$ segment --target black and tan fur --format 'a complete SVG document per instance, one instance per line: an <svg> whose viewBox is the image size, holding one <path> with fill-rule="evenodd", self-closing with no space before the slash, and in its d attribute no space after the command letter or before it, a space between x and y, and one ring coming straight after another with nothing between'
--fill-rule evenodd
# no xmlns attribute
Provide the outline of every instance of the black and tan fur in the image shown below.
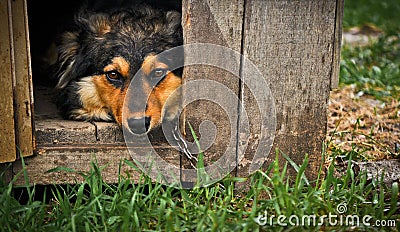
<svg viewBox="0 0 400 232"><path fill-rule="evenodd" d="M122 0L124 1L108 1L90 6L86 5L76 14L74 26L62 35L58 47L58 60L55 66L57 82L56 90L58 94L57 103L60 111L65 118L77 120L93 120L110 121L115 120L119 125L127 127L135 133L145 133L161 124L163 117L174 117L170 115L164 116L163 108L166 100L181 84L182 69L170 70L174 66L173 62L182 62L182 56L176 56L170 59L162 59L157 56L166 50L182 45L181 15L175 11L169 11L143 4ZM137 111L130 107L123 107L128 88L131 83L144 95L129 98L128 103L132 105L145 101L145 111ZM126 120L121 117L124 112ZM139 70L139 74L133 78Z"/></svg>

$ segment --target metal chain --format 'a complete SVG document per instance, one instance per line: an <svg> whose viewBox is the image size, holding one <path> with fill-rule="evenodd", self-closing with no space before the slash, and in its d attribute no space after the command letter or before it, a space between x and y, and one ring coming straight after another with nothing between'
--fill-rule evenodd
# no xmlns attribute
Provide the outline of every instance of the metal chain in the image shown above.
<svg viewBox="0 0 400 232"><path fill-rule="evenodd" d="M176 125L173 131L173 136L178 145L179 148L181 152L182 153L188 158L192 167L192 168L196 169L196 165L194 165L193 162L194 160L197 165L198 158L197 160L197 157L193 156L189 150L187 144L185 140L182 136L178 129L178 126Z"/></svg>
<svg viewBox="0 0 400 232"><path fill-rule="evenodd" d="M192 168L197 169L196 165L192 164L194 160L197 165L198 158L194 156L191 153L188 148L186 141L181 134L178 129L178 128L177 124L174 128L173 132L173 136L178 145L180 152L184 154L189 160L189 162ZM223 184L219 183L218 182L218 186L223 190L225 190L225 186Z"/></svg>

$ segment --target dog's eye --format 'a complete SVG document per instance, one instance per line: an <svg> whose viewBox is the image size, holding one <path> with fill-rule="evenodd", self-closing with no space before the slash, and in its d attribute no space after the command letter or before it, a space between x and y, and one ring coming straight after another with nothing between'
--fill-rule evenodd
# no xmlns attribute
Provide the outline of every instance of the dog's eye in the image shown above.
<svg viewBox="0 0 400 232"><path fill-rule="evenodd" d="M167 70L166 69L158 68L156 69L154 69L151 75L151 78L159 79L164 77L167 72Z"/></svg>
<svg viewBox="0 0 400 232"><path fill-rule="evenodd" d="M123 82L122 77L117 71L111 71L104 74L106 75L106 76L109 81L113 84L118 87L119 86L121 86Z"/></svg>
<svg viewBox="0 0 400 232"><path fill-rule="evenodd" d="M118 79L119 77L119 73L115 71L111 71L106 73L107 78L112 79Z"/></svg>

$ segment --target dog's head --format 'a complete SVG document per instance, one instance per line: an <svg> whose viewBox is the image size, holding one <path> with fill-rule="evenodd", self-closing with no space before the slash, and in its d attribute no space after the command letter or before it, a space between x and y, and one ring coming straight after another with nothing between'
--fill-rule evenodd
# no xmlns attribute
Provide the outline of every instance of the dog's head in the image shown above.
<svg viewBox="0 0 400 232"><path fill-rule="evenodd" d="M177 12L155 9L145 5L131 7L115 8L94 12L87 9L81 11L76 17L75 29L63 34L59 45L56 77L58 81L56 88L60 90L58 105L65 117L80 120L115 120L118 124L126 127L136 134L142 134L158 126L164 118L175 117L177 110L165 110L164 107L167 99L181 84L182 68L176 69L183 61L183 54L176 53L172 56L159 56L164 51L182 45L181 15ZM175 96L173 100L178 104L179 98Z"/></svg>

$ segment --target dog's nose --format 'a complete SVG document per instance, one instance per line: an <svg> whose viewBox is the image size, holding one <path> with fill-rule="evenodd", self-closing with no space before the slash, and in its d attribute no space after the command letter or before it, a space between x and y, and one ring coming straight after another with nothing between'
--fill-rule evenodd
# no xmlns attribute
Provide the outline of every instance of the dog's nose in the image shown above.
<svg viewBox="0 0 400 232"><path fill-rule="evenodd" d="M136 134L143 134L147 132L150 126L151 117L142 117L140 118L129 118L127 122L128 122L128 125L131 131Z"/></svg>

